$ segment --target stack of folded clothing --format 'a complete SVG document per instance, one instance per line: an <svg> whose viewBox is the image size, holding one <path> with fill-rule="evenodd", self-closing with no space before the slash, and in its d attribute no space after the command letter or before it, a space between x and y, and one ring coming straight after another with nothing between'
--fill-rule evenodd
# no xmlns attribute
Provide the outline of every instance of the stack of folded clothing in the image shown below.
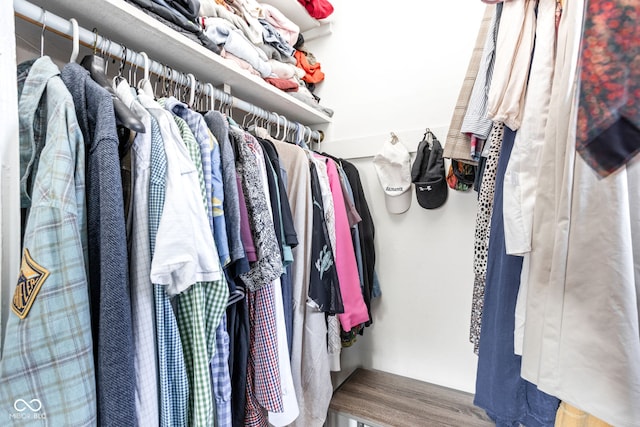
<svg viewBox="0 0 640 427"><path fill-rule="evenodd" d="M317 84L324 80L324 74L320 68L320 64L304 46L304 41L298 26L273 5L260 3L255 0L127 0L152 16L230 61L246 72L259 76L275 87L289 93L297 99L330 116L333 111L320 105L318 97L313 94Z"/></svg>

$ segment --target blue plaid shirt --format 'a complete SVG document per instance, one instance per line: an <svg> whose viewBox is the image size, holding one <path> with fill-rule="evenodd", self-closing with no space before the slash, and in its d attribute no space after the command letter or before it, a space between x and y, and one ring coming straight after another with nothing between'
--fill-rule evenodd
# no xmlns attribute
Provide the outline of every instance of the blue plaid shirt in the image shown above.
<svg viewBox="0 0 640 427"><path fill-rule="evenodd" d="M165 427L182 427L188 424L188 411L189 387L186 370L181 339L174 312L164 286L154 284L154 291L158 356L159 383L160 397L160 426ZM149 227L151 251L153 256L155 248L156 237L165 200L165 181L167 162L164 146L163 137L158 119L162 120L162 116L168 121L168 117L164 114L157 115L161 107L148 97L141 94L138 98L151 113L151 130L152 134L149 197Z"/></svg>
<svg viewBox="0 0 640 427"><path fill-rule="evenodd" d="M25 421L43 419L47 425L83 426L97 424L96 393L86 262L85 163L84 141L76 119L72 98L59 76L60 71L47 56L37 59L31 66L19 99L21 172L23 184L32 180L31 188L22 187L23 208L30 208L24 232L22 264L7 323L3 358L0 363L0 418L3 424L25 425ZM47 111L38 110L41 100ZM23 70L29 65L21 65L19 70Z"/></svg>

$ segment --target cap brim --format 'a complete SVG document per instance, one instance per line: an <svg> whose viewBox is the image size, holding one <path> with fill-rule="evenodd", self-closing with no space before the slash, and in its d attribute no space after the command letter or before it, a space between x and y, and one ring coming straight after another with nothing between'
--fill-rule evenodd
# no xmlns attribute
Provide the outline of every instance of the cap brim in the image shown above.
<svg viewBox="0 0 640 427"><path fill-rule="evenodd" d="M396 214L400 214L406 212L409 208L411 204L412 197L411 196L411 187L409 187L407 191L398 195L390 196L392 195L385 194L385 203L387 210L391 213Z"/></svg>
<svg viewBox="0 0 640 427"><path fill-rule="evenodd" d="M415 183L416 191L416 198L420 206L426 209L435 209L441 206L446 202L448 193L448 188L446 180L442 177L429 182L419 183Z"/></svg>

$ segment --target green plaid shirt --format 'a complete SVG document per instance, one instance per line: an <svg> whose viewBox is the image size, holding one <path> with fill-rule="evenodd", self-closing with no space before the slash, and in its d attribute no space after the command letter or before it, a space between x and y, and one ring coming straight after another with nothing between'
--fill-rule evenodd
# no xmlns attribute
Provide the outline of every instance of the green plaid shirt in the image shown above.
<svg viewBox="0 0 640 427"><path fill-rule="evenodd" d="M180 330L191 391L189 424L200 426L213 426L215 422L215 411L209 365L215 351L215 335L216 329L226 309L226 304L228 297L228 286L223 279L215 282L197 282L187 290L177 296L178 304L178 326ZM203 206L207 207L206 189L203 176L202 159L199 145L186 122L181 118L174 116L175 120L191 159L198 170L198 175L202 194ZM162 105L164 100L159 101Z"/></svg>

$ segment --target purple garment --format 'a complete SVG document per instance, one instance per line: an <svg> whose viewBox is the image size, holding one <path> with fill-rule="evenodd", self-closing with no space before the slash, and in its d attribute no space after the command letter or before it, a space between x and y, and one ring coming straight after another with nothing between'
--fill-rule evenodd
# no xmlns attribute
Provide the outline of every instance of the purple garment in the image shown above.
<svg viewBox="0 0 640 427"><path fill-rule="evenodd" d="M239 200L240 214L240 226L241 236L246 255L249 262L257 262L257 254L250 228L248 214L244 194L241 183L241 177L238 175L236 176Z"/></svg>

